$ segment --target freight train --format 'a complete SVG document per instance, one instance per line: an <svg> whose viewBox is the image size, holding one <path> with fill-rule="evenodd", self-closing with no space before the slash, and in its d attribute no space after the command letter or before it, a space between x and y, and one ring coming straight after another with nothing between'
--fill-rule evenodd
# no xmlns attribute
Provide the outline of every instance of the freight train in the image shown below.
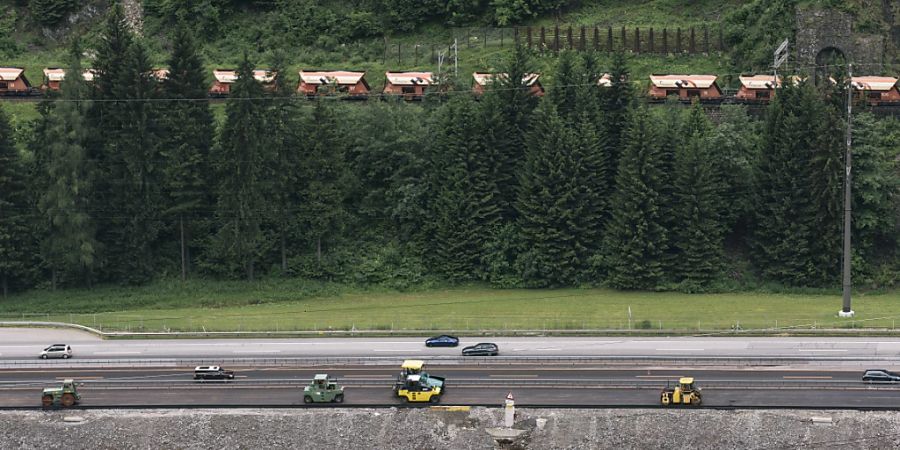
<svg viewBox="0 0 900 450"><path fill-rule="evenodd" d="M358 71L314 70L300 70L296 93L310 98L324 95L363 100L373 97L398 97L412 101L421 100L430 86L437 85L431 72L385 72L385 85L380 92L374 92L365 78L366 73ZM774 96L775 90L783 82L782 78L771 75L748 75L739 77L740 87L735 93L727 93L718 84L716 75L655 74L650 76L646 95L650 101L662 101L674 97L684 102L690 102L696 99L703 103L719 103L723 102L765 104ZM26 77L24 67L0 67L0 96L38 97L47 92L58 91L65 76L64 68L44 68L44 81L39 87L34 87ZM885 105L900 106L900 88L898 78L883 76L858 76L852 78L851 83L858 99L874 106ZM223 98L229 95L231 86L237 79L237 71L230 69L215 69L208 95L212 98ZM506 75L476 72L472 75L472 93L482 95L493 80ZM523 81L532 95L542 96L545 92L540 82L540 73L525 74ZM273 90L277 73L266 69L256 69L253 76L269 91ZM164 80L168 73L167 69L154 69L152 75L159 80ZM598 80L598 86L608 86L612 83L607 73ZM96 73L88 68L83 74L86 81L91 82ZM799 81L799 77L790 77L791 82Z"/></svg>

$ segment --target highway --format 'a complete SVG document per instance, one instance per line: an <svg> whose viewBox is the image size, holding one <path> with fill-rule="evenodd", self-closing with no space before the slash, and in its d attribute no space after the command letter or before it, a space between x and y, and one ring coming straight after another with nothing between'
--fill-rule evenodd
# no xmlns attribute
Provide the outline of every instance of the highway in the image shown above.
<svg viewBox="0 0 900 450"><path fill-rule="evenodd" d="M198 358L299 357L413 357L458 356L462 346L483 342L493 342L499 345L502 356L586 356L591 357L624 356L695 357L772 357L789 358L828 357L866 359L900 358L900 339L886 338L818 337L752 337L730 336L680 337L608 337L461 337L460 348L425 348L423 338L396 338L378 337L356 338L232 339L138 339L104 340L90 334L73 330L0 328L0 361L36 358L48 344L63 343L71 345L76 359Z"/></svg>
<svg viewBox="0 0 900 450"><path fill-rule="evenodd" d="M0 328L0 407L38 407L41 388L59 384L61 379L74 378L80 383L85 407L238 407L242 406L303 407L301 390L316 373L329 373L347 388L345 406L401 406L404 402L392 396L391 387L403 358L425 358L430 373L448 378L442 404L499 405L508 392L514 392L521 406L646 407L658 406L659 389L683 376L693 376L704 390L704 407L900 408L900 385L866 384L860 378L865 368L900 368L900 340L887 338L753 338L717 336L660 338L534 337L462 338L461 346L487 340L499 344L502 357L462 358L458 348L425 348L423 338L310 338L282 339L102 340L90 334L68 330ZM219 364L236 371L236 380L229 382L197 382L192 379L192 364ZM73 346L73 360L38 360L40 349L56 342ZM654 358L652 364L629 358L642 358Z"/></svg>

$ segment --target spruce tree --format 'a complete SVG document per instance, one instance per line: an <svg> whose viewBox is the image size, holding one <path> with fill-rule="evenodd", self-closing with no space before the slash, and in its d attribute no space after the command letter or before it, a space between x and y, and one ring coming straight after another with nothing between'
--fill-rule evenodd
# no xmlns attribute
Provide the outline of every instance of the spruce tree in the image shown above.
<svg viewBox="0 0 900 450"><path fill-rule="evenodd" d="M304 176L306 180L303 196L303 220L309 237L314 244L317 260L321 264L324 245L335 239L346 223L347 213L343 206L346 193L344 188L348 174L345 161L346 143L340 133L337 115L332 106L325 100L320 100L315 104L313 112L307 125L307 134L309 138L305 146L304 159Z"/></svg>
<svg viewBox="0 0 900 450"><path fill-rule="evenodd" d="M609 220L611 199L614 189L612 181L605 176L609 172L610 156L607 152L605 131L592 120L590 114L586 112L581 115L581 119L573 128L577 141L574 159L580 162L580 170L575 179L584 196L584 209L582 213L583 219L586 223L585 233L583 242L590 255L594 255L602 251L603 232Z"/></svg>
<svg viewBox="0 0 900 450"><path fill-rule="evenodd" d="M269 136L274 154L270 161L266 177L272 181L271 199L273 204L271 219L278 235L280 267L282 272L288 271L289 249L297 248L299 239L303 232L298 225L299 221L298 207L302 204L303 184L304 186L301 144L304 140L301 119L301 110L297 107L294 97L294 88L290 83L286 55L277 51L273 56L272 72L276 74L274 91L269 113Z"/></svg>
<svg viewBox="0 0 900 450"><path fill-rule="evenodd" d="M165 160L166 202L165 215L176 220L175 233L177 237L181 266L181 276L184 280L191 271L192 256L199 248L194 238L203 238L208 231L209 213L214 205L213 180L210 173L211 165L210 159L214 133L214 121L209 103L205 100L207 89L206 72L195 41L186 24L181 23L175 31L168 75L163 81L163 95L171 101L165 102L165 114L162 121L164 143L161 153Z"/></svg>
<svg viewBox="0 0 900 450"><path fill-rule="evenodd" d="M511 55L501 64L500 71L503 75L495 78L484 97L482 106L484 110L486 123L490 124L483 136L485 146L497 152L492 162L492 172L496 178L496 183L500 191L495 200L505 219L515 218L515 203L518 189L516 175L524 158L525 136L529 129L530 118L537 103L537 98L531 94L527 81L526 76L534 71L526 49L518 45Z"/></svg>
<svg viewBox="0 0 900 450"><path fill-rule="evenodd" d="M33 237L30 232L29 221L31 208L28 201L26 175L18 150L14 145L11 125L4 109L0 106L0 292L5 299L12 284L22 284L20 279L27 273L29 264L28 253Z"/></svg>
<svg viewBox="0 0 900 450"><path fill-rule="evenodd" d="M554 73L553 82L548 90L546 98L552 102L557 113L565 120L573 123L579 112L582 92L581 88L584 81L583 70L578 52L567 50L560 53Z"/></svg>
<svg viewBox="0 0 900 450"><path fill-rule="evenodd" d="M615 179L618 168L619 158L625 148L626 144L623 140L623 135L629 127L631 105L633 101L633 90L631 86L630 74L625 55L621 52L614 53L610 74L611 86L602 90L603 115L601 117L602 124L606 137L607 153L610 159L610 167L611 172L608 177L611 181Z"/></svg>
<svg viewBox="0 0 900 450"><path fill-rule="evenodd" d="M452 99L441 108L433 144L430 154L428 190L434 193L428 204L430 219L426 227L430 261L437 270L449 278L457 280L484 279L484 261L489 241L500 225L501 211L496 200L499 190L494 172L495 150L486 146L481 138L487 130L487 123L471 98L459 96Z"/></svg>
<svg viewBox="0 0 900 450"><path fill-rule="evenodd" d="M709 143L710 126L699 104L694 104L681 134L685 137L676 154L673 192L676 206L673 210L672 244L677 253L677 264L673 265L675 279L682 284L682 288L691 291L701 290L709 285L719 272L723 251L723 226L720 213L723 209L718 175L713 164L712 153Z"/></svg>
<svg viewBox="0 0 900 450"><path fill-rule="evenodd" d="M98 233L103 242L102 266L106 275L114 279L130 283L139 283L149 280L156 272L158 263L157 250L162 224L160 218L164 206L163 193L165 179L162 164L160 131L163 129L159 102L154 101L159 91L158 80L154 77L147 52L142 42L136 40L129 29L120 6L116 4L110 9L97 53L94 84L96 101L92 113L92 125L97 131L88 143L91 155L98 163L99 176L95 191L95 201L102 203L109 214Z"/></svg>
<svg viewBox="0 0 900 450"><path fill-rule="evenodd" d="M623 289L653 289L659 286L664 276L662 259L667 249L667 231L663 225L661 198L659 181L661 177L659 166L659 134L645 107L632 113L631 122L623 138L625 147L620 159L615 193L612 198L611 217L604 238L604 263L607 273L607 283L613 287Z"/></svg>
<svg viewBox="0 0 900 450"><path fill-rule="evenodd" d="M245 54L238 70L238 77L232 88L225 107L226 118L221 130L219 145L215 148L213 159L218 182L217 219L218 231L212 243L211 254L216 270L241 275L250 280L254 280L257 262L265 252L267 243L262 226L263 219L269 211L265 176L270 160L270 146L267 139L266 104L260 100L264 95L262 87L253 77L253 65Z"/></svg>
<svg viewBox="0 0 900 450"><path fill-rule="evenodd" d="M520 177L520 191L518 204L521 240L526 250L519 259L523 279L533 286L566 285L578 282L587 267L587 260L597 248L596 241L600 234L596 231L598 199L588 178L590 173L584 162L595 158L572 128L566 125L549 102L544 101L532 123L533 129L529 137L525 161Z"/></svg>
<svg viewBox="0 0 900 450"><path fill-rule="evenodd" d="M92 281L92 270L95 266L99 245L96 239L96 220L93 216L94 212L106 215L100 205L92 206L92 199L96 174L95 167L87 152L86 145L91 129L88 124L88 114L91 107L82 73L79 48L76 43L72 49L66 77L61 86L61 101L51 110L49 125L46 130L47 162L44 175L46 191L42 193L39 203L40 212L46 217L48 225L47 234L42 244L45 260L51 271L53 287L69 276L80 277L88 287Z"/></svg>
<svg viewBox="0 0 900 450"><path fill-rule="evenodd" d="M753 230L752 247L755 263L764 276L788 284L806 286L818 283L815 249L813 241L819 238L818 227L830 224L815 224L816 208L814 197L809 185L813 171L810 159L814 153L812 146L818 142L820 129L817 123L811 122L819 114L808 109L814 105L810 97L816 95L811 87L805 84L797 86L787 84L781 88L768 108L759 170L757 174L755 202L756 218Z"/></svg>

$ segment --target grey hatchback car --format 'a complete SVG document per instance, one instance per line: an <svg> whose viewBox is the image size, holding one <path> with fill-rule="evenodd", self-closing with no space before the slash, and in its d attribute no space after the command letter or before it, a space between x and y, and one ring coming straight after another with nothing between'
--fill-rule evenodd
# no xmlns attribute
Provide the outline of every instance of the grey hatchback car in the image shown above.
<svg viewBox="0 0 900 450"><path fill-rule="evenodd" d="M72 349L69 345L63 344L54 344L49 346L42 351L40 355L40 359L59 358L66 359L71 358L73 354Z"/></svg>

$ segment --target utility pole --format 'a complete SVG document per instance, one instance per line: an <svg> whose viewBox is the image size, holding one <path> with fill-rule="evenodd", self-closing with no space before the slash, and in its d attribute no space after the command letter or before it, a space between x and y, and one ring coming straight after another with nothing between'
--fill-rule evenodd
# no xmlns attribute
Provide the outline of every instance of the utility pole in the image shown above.
<svg viewBox="0 0 900 450"><path fill-rule="evenodd" d="M458 41L455 37L454 42L454 48L455 54L454 52L455 68L455 77L458 81L459 77L458 72Z"/></svg>
<svg viewBox="0 0 900 450"><path fill-rule="evenodd" d="M840 317L848 318L854 316L854 312L851 307L851 192L852 132L852 103L853 95L852 64L848 63L847 129L846 134L845 177L844 202L843 247L843 268L842 272L843 302L842 310L838 313Z"/></svg>

